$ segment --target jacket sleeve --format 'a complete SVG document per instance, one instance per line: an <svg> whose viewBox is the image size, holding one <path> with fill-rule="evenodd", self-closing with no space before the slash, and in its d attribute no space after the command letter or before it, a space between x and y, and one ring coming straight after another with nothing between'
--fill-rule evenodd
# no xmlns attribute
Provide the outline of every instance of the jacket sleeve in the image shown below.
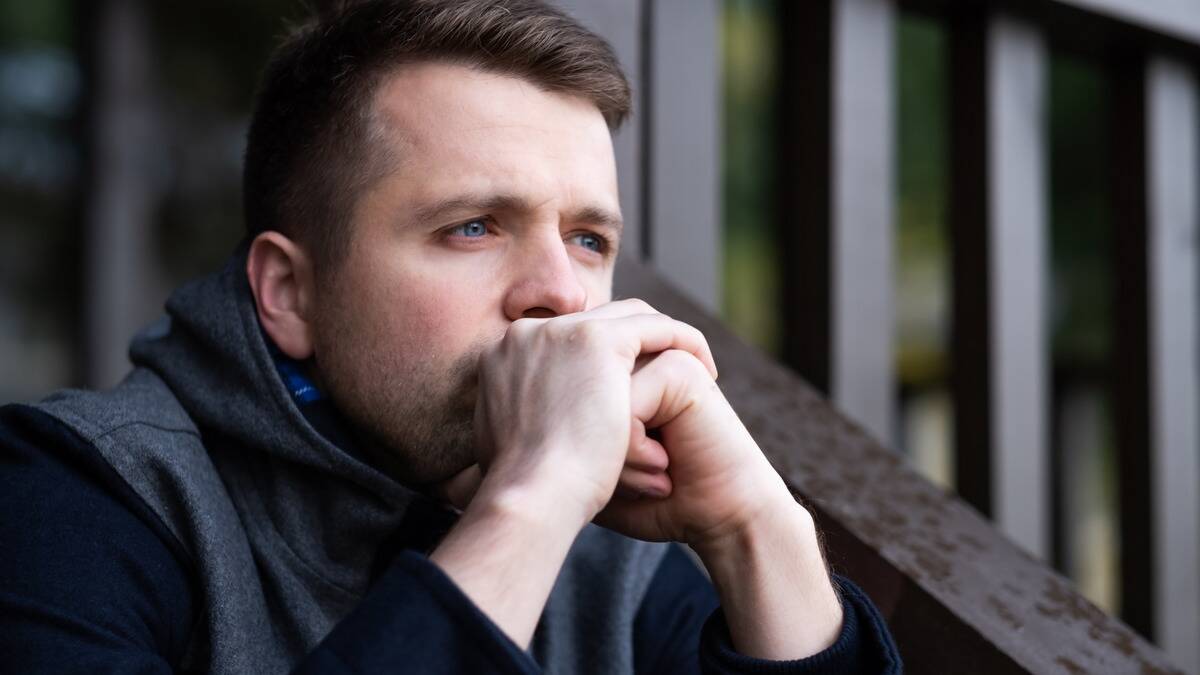
<svg viewBox="0 0 1200 675"><path fill-rule="evenodd" d="M712 674L775 673L798 675L820 675L836 673L890 674L902 672L900 658L885 623L872 603L860 589L847 579L834 576L844 610L843 627L835 644L816 655L796 661L774 661L752 658L738 653L733 647L723 613L718 605L718 597L710 582L678 546L672 546L655 576L634 623L635 667L638 673L701 673Z"/></svg>
<svg viewBox="0 0 1200 675"><path fill-rule="evenodd" d="M170 673L183 654L190 636L193 594L186 555L157 519L90 446L53 419L31 408L10 405L0 409L0 553L0 673Z"/></svg>
<svg viewBox="0 0 1200 675"><path fill-rule="evenodd" d="M709 674L772 673L798 675L872 674L897 675L903 671L899 654L883 620L878 611L864 593L848 579L835 576L835 585L840 591L844 616L842 629L836 642L825 650L806 658L792 661L771 661L753 658L737 653L733 648L723 613L718 610L709 618L702 630L700 662L702 673Z"/></svg>
<svg viewBox="0 0 1200 675"><path fill-rule="evenodd" d="M335 628L294 672L331 674L408 672L418 665L421 673L536 673L541 671L530 655L522 650L476 607L436 565L419 553L404 550L396 559L359 606Z"/></svg>

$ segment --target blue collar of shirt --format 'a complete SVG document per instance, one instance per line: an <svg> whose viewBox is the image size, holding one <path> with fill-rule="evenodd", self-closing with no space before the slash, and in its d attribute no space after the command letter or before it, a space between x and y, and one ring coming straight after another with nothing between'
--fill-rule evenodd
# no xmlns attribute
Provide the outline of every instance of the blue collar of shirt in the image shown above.
<svg viewBox="0 0 1200 675"><path fill-rule="evenodd" d="M307 369L304 363L291 358L282 352L264 332L263 336L277 373L304 418L322 437L360 461L372 465L368 454L363 452L358 442L341 414L319 388L307 373Z"/></svg>
<svg viewBox="0 0 1200 675"><path fill-rule="evenodd" d="M324 396L304 371L302 363L285 355L270 339L266 338L267 347L272 358L277 372L296 404L303 410L306 405L322 400Z"/></svg>

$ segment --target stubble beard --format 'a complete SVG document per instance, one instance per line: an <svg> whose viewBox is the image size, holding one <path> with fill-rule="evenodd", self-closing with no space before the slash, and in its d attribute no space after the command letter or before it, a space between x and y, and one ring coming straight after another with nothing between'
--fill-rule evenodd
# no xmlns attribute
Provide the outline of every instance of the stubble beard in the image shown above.
<svg viewBox="0 0 1200 675"><path fill-rule="evenodd" d="M476 462L476 440L474 428L474 396L478 356L473 351L458 358L448 366L440 366L429 360L401 364L395 356L372 359L356 368L332 364L324 378L331 399L379 467L404 484L418 488L443 482Z"/></svg>

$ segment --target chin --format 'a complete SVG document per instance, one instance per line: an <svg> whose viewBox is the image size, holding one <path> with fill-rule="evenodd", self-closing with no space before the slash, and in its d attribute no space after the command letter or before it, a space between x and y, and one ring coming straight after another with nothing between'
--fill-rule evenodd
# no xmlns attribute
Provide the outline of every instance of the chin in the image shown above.
<svg viewBox="0 0 1200 675"><path fill-rule="evenodd" d="M469 423L465 423L453 432L421 440L413 439L403 445L405 449L392 452L392 462L403 482L410 485L434 485L450 479L469 467L477 463L477 454L473 440L474 436Z"/></svg>

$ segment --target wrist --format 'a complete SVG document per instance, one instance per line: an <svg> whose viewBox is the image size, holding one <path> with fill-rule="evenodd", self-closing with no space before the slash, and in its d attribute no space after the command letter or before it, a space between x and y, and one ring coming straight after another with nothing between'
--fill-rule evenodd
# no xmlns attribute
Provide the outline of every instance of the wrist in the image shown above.
<svg viewBox="0 0 1200 675"><path fill-rule="evenodd" d="M430 555L430 560L444 571L470 600L522 649L528 648L540 615L562 565L583 523L567 509L550 508L539 493L513 489L498 489L485 481L455 526Z"/></svg>
<svg viewBox="0 0 1200 675"><path fill-rule="evenodd" d="M512 523L530 532L536 531L542 536L554 539L562 537L574 538L592 516L583 505L555 493L551 483L530 481L522 483L494 480L490 473L483 481L478 492L464 514L482 519Z"/></svg>
<svg viewBox="0 0 1200 675"><path fill-rule="evenodd" d="M779 475L769 467L759 478L743 477L738 493L744 497L726 500L739 505L718 521L719 525L696 532L685 542L700 555L725 556L768 541L775 536L812 530L815 534L815 527L810 513L797 502Z"/></svg>
<svg viewBox="0 0 1200 675"><path fill-rule="evenodd" d="M800 555L797 561L811 566L819 561L824 570L824 560L819 544L815 524L810 512L794 500L789 492L785 497L766 500L742 521L708 537L690 544L700 558L708 565L710 561L719 570L747 567L759 560L768 559L772 551L785 547ZM710 570L714 574L720 573Z"/></svg>
<svg viewBox="0 0 1200 675"><path fill-rule="evenodd" d="M842 626L842 607L829 577L811 514L790 498L722 539L709 540L694 548L709 572L720 597L735 648L741 653L752 657L781 660L805 658L826 649L836 641Z"/></svg>

